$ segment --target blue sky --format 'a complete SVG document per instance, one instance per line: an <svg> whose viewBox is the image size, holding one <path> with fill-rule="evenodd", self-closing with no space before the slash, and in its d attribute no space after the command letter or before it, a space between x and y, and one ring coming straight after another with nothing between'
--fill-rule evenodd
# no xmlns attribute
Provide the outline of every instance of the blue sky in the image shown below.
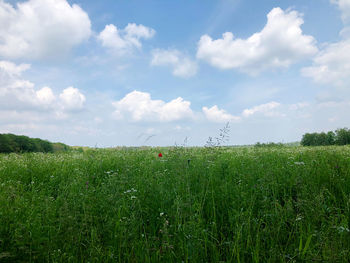
<svg viewBox="0 0 350 263"><path fill-rule="evenodd" d="M257 142L286 142L299 140L305 132L326 131L349 126L350 92L350 0L266 1L223 0L219 1L154 1L82 1L48 0L10 1L0 0L0 132L20 134L76 145L107 147L121 145L134 146L145 145L158 146L181 144L187 136L188 145L204 145L209 136L216 137L225 123L230 122L229 144L251 144Z"/></svg>

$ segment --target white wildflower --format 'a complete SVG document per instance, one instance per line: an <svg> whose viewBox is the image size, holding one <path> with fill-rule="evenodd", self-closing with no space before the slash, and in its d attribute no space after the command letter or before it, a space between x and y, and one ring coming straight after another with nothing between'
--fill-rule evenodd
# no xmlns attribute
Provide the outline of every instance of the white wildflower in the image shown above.
<svg viewBox="0 0 350 263"><path fill-rule="evenodd" d="M350 232L349 228L347 228L342 226L338 226L340 227L337 227L337 229L339 233L348 232L349 233Z"/></svg>

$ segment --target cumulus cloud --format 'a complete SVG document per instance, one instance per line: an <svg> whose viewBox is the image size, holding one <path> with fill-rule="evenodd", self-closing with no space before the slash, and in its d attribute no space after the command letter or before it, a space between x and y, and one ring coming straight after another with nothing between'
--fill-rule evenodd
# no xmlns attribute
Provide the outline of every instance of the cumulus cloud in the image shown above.
<svg viewBox="0 0 350 263"><path fill-rule="evenodd" d="M268 117L278 116L282 115L281 114L273 110L275 109L281 105L280 103L276 102L273 101L268 103L255 106L254 107L243 110L242 115L242 116L247 117L249 117L256 114L261 114Z"/></svg>
<svg viewBox="0 0 350 263"><path fill-rule="evenodd" d="M59 112L81 109L85 101L85 97L78 89L71 87L65 88L59 96L60 100L57 99L50 87L44 87L40 89L35 89L35 84L22 78L22 73L30 68L30 64L21 64L17 65L14 63L7 61L0 61L0 110L40 110L45 111L49 109Z"/></svg>
<svg viewBox="0 0 350 263"><path fill-rule="evenodd" d="M137 25L134 23L130 23L123 29L118 29L115 25L111 24L105 26L104 30L100 32L97 38L101 42L102 46L107 48L111 50L115 53L120 55L132 52L135 48L140 49L142 46L140 39L147 39L152 38L155 34L155 30L151 28L145 26L141 24Z"/></svg>
<svg viewBox="0 0 350 263"><path fill-rule="evenodd" d="M49 87L43 87L43 88L37 91L36 92L36 96L41 103L45 105L51 105L56 99L56 98L52 91Z"/></svg>
<svg viewBox="0 0 350 263"><path fill-rule="evenodd" d="M222 38L214 40L208 35L203 35L198 42L197 58L205 60L213 66L223 69L236 69L251 74L256 74L267 69L284 68L309 56L314 55L317 51L315 44L315 39L311 36L303 34L301 27L303 23L302 15L296 11L284 11L280 8L274 8L267 14L267 23L262 30L246 39L234 38L233 33L229 32L224 33Z"/></svg>
<svg viewBox="0 0 350 263"><path fill-rule="evenodd" d="M59 96L61 103L64 109L69 110L79 110L83 108L86 99L85 97L77 88L71 87L67 87L69 88L64 89L60 95Z"/></svg>
<svg viewBox="0 0 350 263"><path fill-rule="evenodd" d="M214 122L237 122L244 121L245 118L250 118L254 116L259 117L259 116L268 117L281 117L286 116L285 111L289 109L290 110L296 110L307 106L307 103L299 103L291 105L286 109L281 108L282 105L280 103L272 101L268 103L255 106L251 108L244 109L240 115L232 115L224 110L218 108L216 104L212 108L204 107L202 109L204 115L209 121ZM278 111L277 108L280 108Z"/></svg>
<svg viewBox="0 0 350 263"><path fill-rule="evenodd" d="M0 5L0 56L11 58L24 58L37 59L57 57L67 53L74 47L90 37L91 31L91 23L87 13L75 4L71 5L65 0L31 0L24 2L17 3L15 7L1 0Z"/></svg>
<svg viewBox="0 0 350 263"><path fill-rule="evenodd" d="M16 76L20 76L22 72L23 72L29 69L31 65L27 64L23 64L17 65L11 62L7 61L0 61L0 69L2 74L5 74L11 76L11 77Z"/></svg>
<svg viewBox="0 0 350 263"><path fill-rule="evenodd" d="M198 68L197 63L184 55L180 51L176 50L168 50L156 49L152 51L152 56L151 65L156 66L167 66L172 68L172 74L175 76L186 78L193 76L197 73Z"/></svg>
<svg viewBox="0 0 350 263"><path fill-rule="evenodd" d="M312 66L302 68L301 72L303 76L312 78L316 83L323 84L327 84L339 88L346 88L350 80L350 27L346 24L350 22L350 0L329 0L334 4L338 5L341 12L341 16L345 26L341 31L340 35L343 39L338 42L323 45L323 47L313 59L313 63Z"/></svg>
<svg viewBox="0 0 350 263"><path fill-rule="evenodd" d="M128 94L120 100L113 103L115 110L114 115L116 119L130 118L133 121L157 121L164 122L175 121L192 117L193 113L190 107L190 102L183 99L184 98L179 97L175 99L168 102L165 102L161 100L152 100L151 96L149 93L137 91L133 91Z"/></svg>
<svg viewBox="0 0 350 263"><path fill-rule="evenodd" d="M350 0L329 0L334 4L338 5L341 12L341 16L345 26L341 31L340 35L343 39L338 42L323 45L322 50L314 57L312 66L302 68L301 72L303 76L310 77L317 83L322 84L327 84L339 88L346 88L350 80L350 27L346 24L350 22Z"/></svg>
<svg viewBox="0 0 350 263"><path fill-rule="evenodd" d="M23 64L17 65L14 63L7 61L0 61L0 101L1 109L16 108L30 108L43 106L41 103L41 98L43 98L43 91L35 91L33 83L27 80L21 78L22 73L30 68L30 64Z"/></svg>
<svg viewBox="0 0 350 263"><path fill-rule="evenodd" d="M241 117L232 115L226 112L225 110L221 109L218 108L217 105L214 105L214 106L210 108L206 107L203 107L202 110L205 116L209 121L216 122L237 122L241 120Z"/></svg>
<svg viewBox="0 0 350 263"><path fill-rule="evenodd" d="M331 84L340 87L347 85L350 81L350 39L346 40L343 40L339 42L327 45L318 55L314 58L312 66L303 68L301 73L305 76L313 78L315 82L323 84Z"/></svg>
<svg viewBox="0 0 350 263"><path fill-rule="evenodd" d="M341 12L341 16L344 23L349 23L350 21L350 1L348 0L331 0L331 3L338 5L338 9L339 8Z"/></svg>

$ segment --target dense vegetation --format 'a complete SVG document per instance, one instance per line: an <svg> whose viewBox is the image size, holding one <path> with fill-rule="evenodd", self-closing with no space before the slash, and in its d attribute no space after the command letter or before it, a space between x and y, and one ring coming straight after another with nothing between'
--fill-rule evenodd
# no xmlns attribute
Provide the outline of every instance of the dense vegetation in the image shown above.
<svg viewBox="0 0 350 263"><path fill-rule="evenodd" d="M143 149L88 150L80 153L76 152L50 154L34 153L0 155L0 262L7 262L323 262L350 262L350 146L331 146L326 147L311 147L189 148ZM164 157L157 157L160 150Z"/></svg>
<svg viewBox="0 0 350 263"><path fill-rule="evenodd" d="M336 145L345 145L350 144L350 130L346 128L341 128L343 129L338 129L334 132L330 131L326 133L323 132L319 133L308 133L304 134L301 141L301 145L306 146L315 146Z"/></svg>
<svg viewBox="0 0 350 263"><path fill-rule="evenodd" d="M23 152L43 152L47 153L48 152L67 151L70 147L66 145L61 143L52 143L48 141L35 138L30 138L26 136L20 136L12 134L0 134L0 153Z"/></svg>

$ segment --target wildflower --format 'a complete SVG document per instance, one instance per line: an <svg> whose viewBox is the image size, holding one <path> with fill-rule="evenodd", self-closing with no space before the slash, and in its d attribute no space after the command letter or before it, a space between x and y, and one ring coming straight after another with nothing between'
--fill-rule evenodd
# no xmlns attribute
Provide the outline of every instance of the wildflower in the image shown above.
<svg viewBox="0 0 350 263"><path fill-rule="evenodd" d="M130 193L133 192L137 192L137 190L133 188L130 189L125 191L124 190L124 194Z"/></svg>
<svg viewBox="0 0 350 263"><path fill-rule="evenodd" d="M340 226L338 227L337 228L338 232L341 233L346 232L350 232L349 228L343 227L344 226Z"/></svg>
<svg viewBox="0 0 350 263"><path fill-rule="evenodd" d="M158 157L163 157L162 153L160 153L159 152Z"/></svg>

